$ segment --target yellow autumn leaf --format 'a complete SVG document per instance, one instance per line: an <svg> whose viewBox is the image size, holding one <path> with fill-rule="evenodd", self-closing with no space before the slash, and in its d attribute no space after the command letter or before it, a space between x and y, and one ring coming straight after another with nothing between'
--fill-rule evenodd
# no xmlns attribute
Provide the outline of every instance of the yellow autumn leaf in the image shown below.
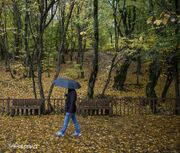
<svg viewBox="0 0 180 153"><path fill-rule="evenodd" d="M146 22L147 24L151 24L152 23L152 19L154 18L151 17L149 18L148 18Z"/></svg>
<svg viewBox="0 0 180 153"><path fill-rule="evenodd" d="M142 36L138 39L141 41L143 41L143 37Z"/></svg>
<svg viewBox="0 0 180 153"><path fill-rule="evenodd" d="M168 22L169 18L165 18L165 16L162 20L162 22L165 26Z"/></svg>
<svg viewBox="0 0 180 153"><path fill-rule="evenodd" d="M162 22L162 20L155 20L154 23L155 25L159 26Z"/></svg>

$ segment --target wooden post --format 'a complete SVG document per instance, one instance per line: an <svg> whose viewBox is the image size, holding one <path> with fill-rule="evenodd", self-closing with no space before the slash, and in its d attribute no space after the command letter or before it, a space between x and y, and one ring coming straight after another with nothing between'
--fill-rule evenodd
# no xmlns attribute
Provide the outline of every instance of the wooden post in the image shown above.
<svg viewBox="0 0 180 153"><path fill-rule="evenodd" d="M15 114L15 109L10 109L10 114L12 118Z"/></svg>
<svg viewBox="0 0 180 153"><path fill-rule="evenodd" d="M55 101L56 100L53 100L54 108L54 114L56 112Z"/></svg>
<svg viewBox="0 0 180 153"><path fill-rule="evenodd" d="M11 114L10 113L10 98L8 96L6 109L7 115Z"/></svg>
<svg viewBox="0 0 180 153"><path fill-rule="evenodd" d="M31 115L30 109L28 107L28 115Z"/></svg>
<svg viewBox="0 0 180 153"><path fill-rule="evenodd" d="M18 109L15 109L15 115L18 115Z"/></svg>
<svg viewBox="0 0 180 153"><path fill-rule="evenodd" d="M32 115L35 115L35 109L32 109Z"/></svg>
<svg viewBox="0 0 180 153"><path fill-rule="evenodd" d="M39 117L41 115L41 111L39 107L38 112Z"/></svg>
<svg viewBox="0 0 180 153"><path fill-rule="evenodd" d="M22 109L19 109L19 115L20 115L24 114L22 113Z"/></svg>
<svg viewBox="0 0 180 153"><path fill-rule="evenodd" d="M109 110L109 116L111 117L113 114L113 108L112 110L113 106L111 101L109 104L110 109Z"/></svg>
<svg viewBox="0 0 180 153"><path fill-rule="evenodd" d="M122 101L120 101L122 100L118 101L118 104L116 100L116 106L115 104L116 108L116 115L118 114L117 111L117 107L119 103L120 105L119 109L120 113L119 113L121 117L122 115L122 111L121 113L122 107Z"/></svg>
<svg viewBox="0 0 180 153"><path fill-rule="evenodd" d="M124 100L123 104L124 103L123 115L126 115L126 104Z"/></svg>

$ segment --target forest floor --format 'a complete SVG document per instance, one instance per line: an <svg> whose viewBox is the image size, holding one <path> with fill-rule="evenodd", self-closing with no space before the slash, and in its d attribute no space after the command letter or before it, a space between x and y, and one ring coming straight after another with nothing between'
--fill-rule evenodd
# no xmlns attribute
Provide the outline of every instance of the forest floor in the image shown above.
<svg viewBox="0 0 180 153"><path fill-rule="evenodd" d="M39 117L35 116L20 116L12 118L10 117L0 115L0 153L9 152L9 153L18 152L40 152L44 153L85 152L112 153L116 152L129 153L178 153L178 148L180 140L180 117L178 116L149 115L145 116L139 116L107 117L88 117L84 118L79 115L78 118L81 128L82 136L78 138L71 137L71 133L73 133L73 127L71 123L64 138L55 137L54 134L63 123L63 115L47 115ZM5 72L4 63L0 62L0 99L9 97L12 98L34 98L32 87L32 83L30 78L20 79L23 69L17 68L17 76L20 75L16 79L12 79L9 72ZM106 96L119 97L131 96L132 97L145 96L145 89L148 79L148 61L142 65L142 74L140 77L140 82L141 86L136 86L136 75L134 74L136 67L136 63L132 63L128 72L124 91L117 91L112 88L113 82L113 76L106 92ZM85 63L84 67L85 71L85 78L80 80L77 76L77 72L74 71L74 64L66 64L62 65L62 70L60 76L66 77L67 75L81 83L82 88L77 91L79 97L85 97L87 93L87 86L89 75L89 70L91 63L91 55L87 54L85 57ZM112 57L111 55L101 53L100 56L99 72L95 88L95 96L99 95L102 91L108 74L108 69L110 65ZM47 96L51 83L52 83L54 71L51 69L49 78L47 72L43 73L43 82L45 94ZM156 92L159 98L166 79L164 75L161 75L156 88ZM55 87L52 96L54 98L62 98L66 89ZM174 97L174 85L172 84L168 93L167 97ZM27 147L31 147L31 149L27 149Z"/></svg>
<svg viewBox="0 0 180 153"><path fill-rule="evenodd" d="M36 152L41 153L73 153L79 152L90 153L94 152L101 153L179 153L180 149L180 117L174 116L155 116L151 115L147 116L142 116L110 117L86 117L84 118L80 116L77 117L79 121L81 129L82 135L81 137L72 137L71 135L74 131L71 121L64 137L55 137L55 133L63 124L63 115L46 115L41 117L33 116L24 116L11 118L11 117L0 116L0 153L11 153L16 152L21 153L32 153Z"/></svg>

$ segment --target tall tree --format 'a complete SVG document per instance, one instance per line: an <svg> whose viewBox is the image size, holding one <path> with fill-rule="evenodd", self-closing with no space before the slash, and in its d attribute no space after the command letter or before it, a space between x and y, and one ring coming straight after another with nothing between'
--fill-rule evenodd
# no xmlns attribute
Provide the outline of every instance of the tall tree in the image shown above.
<svg viewBox="0 0 180 153"><path fill-rule="evenodd" d="M99 38L99 31L98 27L99 29L98 14L98 0L94 0L93 2L94 12L93 10L94 26L94 55L93 59L92 63L93 61L92 65L93 65L90 76L88 83L88 92L87 94L88 98L93 98L94 92L94 88L95 84L98 71L98 54L99 48L98 50Z"/></svg>
<svg viewBox="0 0 180 153"><path fill-rule="evenodd" d="M134 6L127 7L126 4L127 1L125 0L123 0L123 3L122 8L119 8L120 16L121 14L121 19L123 30L123 36L127 38L128 39L132 39L132 34L135 28L136 18L136 7ZM113 87L118 90L123 90L125 79L126 81L127 72L132 60L132 56L131 54L129 55L127 54L123 63L120 67L117 67L116 74L114 78L114 82ZM122 32L120 32L121 34L122 36ZM117 17L117 14L116 15Z"/></svg>
<svg viewBox="0 0 180 153"><path fill-rule="evenodd" d="M83 39L82 26L80 24L80 9L81 9L79 5L77 7L77 21L78 19L76 27L77 28L78 42L78 51L77 60L77 64L79 64L80 71L81 73L79 74L81 74L80 78L84 78L84 73L82 65L83 67Z"/></svg>
<svg viewBox="0 0 180 153"><path fill-rule="evenodd" d="M29 23L30 25L29 21L30 23L29 11L28 11L30 8L30 2L31 1L27 0L25 2L25 11L26 9L24 20L24 47L26 55L25 59L25 63L26 73L25 75L32 78L32 83L33 93L36 100L37 96L36 87L35 81L34 68L33 62L33 58L34 50L32 56L30 53L29 44L30 30Z"/></svg>
<svg viewBox="0 0 180 153"><path fill-rule="evenodd" d="M55 81L58 77L60 73L61 69L61 58L62 60L61 55L62 53L64 48L64 44L65 42L68 29L70 21L74 7L76 3L76 0L72 0L74 1L71 1L68 15L67 14L67 18L66 23L64 23L65 25L63 30L62 28L63 33L60 33L63 35L60 37L61 39L59 46L58 51L57 61L55 75L54 74L54 79ZM52 111L52 107L50 101L51 95L53 91L54 87L54 83L52 83L49 90L47 100L48 98L48 111ZM64 18L59 19L62 20ZM63 21L59 21L61 22Z"/></svg>
<svg viewBox="0 0 180 153"><path fill-rule="evenodd" d="M12 11L14 23L15 30L14 31L14 51L16 55L19 55L20 51L22 47L22 35L21 37L22 29L22 22L20 10L20 6L17 0L12 0L13 4L11 5L13 5L12 9L13 7Z"/></svg>
<svg viewBox="0 0 180 153"><path fill-rule="evenodd" d="M119 49L119 33L120 29L117 20L118 22L117 16L118 6L118 2L115 0L113 0L111 5L111 2L110 4L113 10L114 23L114 27L115 43L115 54L112 59L110 69L108 75L108 77L105 84L101 94L103 97L110 81L111 75L112 72L115 65L115 61L117 57L117 53ZM119 28L119 32L118 30Z"/></svg>
<svg viewBox="0 0 180 153"><path fill-rule="evenodd" d="M7 12L8 6L6 4L4 0L2 2L1 0L0 6L1 4L0 13L0 14L2 18L0 18L0 23L1 27L0 32L1 32L0 39L0 47L2 58L3 59L5 59L5 63L6 71L9 71L9 48L8 39L7 24L8 24L7 17L8 19L7 15L8 17Z"/></svg>
<svg viewBox="0 0 180 153"><path fill-rule="evenodd" d="M149 66L149 78L148 82L146 86L146 94L147 98L150 98L150 106L153 113L156 113L157 111L156 107L157 101L157 95L155 89L156 86L161 72L161 69L160 64L157 57L158 56L157 53L159 53L154 48L151 54L153 54L152 59L152 61ZM152 0L149 0L149 13L152 17L152 19L156 18L154 16L154 4Z"/></svg>
<svg viewBox="0 0 180 153"><path fill-rule="evenodd" d="M44 91L43 86L42 75L42 71L43 67L42 62L44 54L44 43L43 38L45 30L51 22L55 15L57 10L58 4L56 3L60 1L56 0L50 0L52 1L45 0L41 0L39 1L38 2L38 10L37 14L34 14L34 12L31 12L31 15L28 16L31 17L31 18L29 22L30 26L30 30L32 34L35 45L36 52L35 55L36 55L35 57L37 64L37 72L38 76L37 80L37 84L39 91L39 96L41 99L45 99ZM34 15L35 16L39 19L38 20L37 19L35 23L36 24L32 23ZM43 104L43 112L45 112L45 101ZM35 37L34 33L35 31L36 33L36 37ZM51 12L51 13L48 12L52 11ZM50 17L49 15L50 13ZM34 28L34 31L33 30Z"/></svg>
<svg viewBox="0 0 180 153"><path fill-rule="evenodd" d="M1 26L0 31L0 59L4 60L5 58L6 51L5 42L5 37L6 33L4 33L4 24L3 17L4 3L2 0L0 3L0 28Z"/></svg>
<svg viewBox="0 0 180 153"><path fill-rule="evenodd" d="M153 113L156 113L157 112L156 108L157 100L156 101L157 96L155 90L155 88L157 84L161 71L161 68L156 57L155 58L154 56L153 61L149 66L149 80L146 86L146 96L151 99L153 99L150 102L151 110L152 108Z"/></svg>
<svg viewBox="0 0 180 153"><path fill-rule="evenodd" d="M173 11L177 9L176 5L173 9L174 4L177 4L173 2L161 1L164 3L158 3L160 2L156 1L153 6L158 7L159 9L158 13L153 13L154 10L149 9L150 15L151 16L147 21L147 23L152 25L151 28L153 29L150 34L152 36L147 36L152 40L150 44L149 55L154 55L152 59L152 63L150 65L151 68L149 72L149 80L146 87L146 93L147 97L152 98L156 98L157 96L155 90L156 83L158 79L161 71L157 70L161 67L161 63L157 64L159 60L163 61L168 61L166 64L168 73L167 77L162 94L163 99L164 98L172 81L172 79L174 79L175 85L176 96L179 97L178 94L179 94L178 79L178 65L177 67L179 52L178 54L179 46L179 41L178 41L180 36L178 30L179 32L179 27L177 15L177 11ZM150 105L154 105L154 109L156 106L156 99L155 101L152 100ZM176 108L178 108L178 98L177 99L176 104ZM157 72L158 75L155 75L155 72ZM155 66L151 65L156 65L156 68ZM151 72L154 71L153 73Z"/></svg>

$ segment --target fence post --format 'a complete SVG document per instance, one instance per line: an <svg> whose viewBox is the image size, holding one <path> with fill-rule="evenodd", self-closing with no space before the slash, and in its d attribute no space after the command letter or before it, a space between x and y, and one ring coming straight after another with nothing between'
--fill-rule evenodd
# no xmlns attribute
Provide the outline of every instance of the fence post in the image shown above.
<svg viewBox="0 0 180 153"><path fill-rule="evenodd" d="M8 97L6 105L6 110L8 116L10 113L10 98Z"/></svg>
<svg viewBox="0 0 180 153"><path fill-rule="evenodd" d="M109 116L112 116L113 114L113 107L112 102L109 103L110 107Z"/></svg>
<svg viewBox="0 0 180 153"><path fill-rule="evenodd" d="M152 102L152 111L154 115L155 113L155 102L154 97L151 102Z"/></svg>

